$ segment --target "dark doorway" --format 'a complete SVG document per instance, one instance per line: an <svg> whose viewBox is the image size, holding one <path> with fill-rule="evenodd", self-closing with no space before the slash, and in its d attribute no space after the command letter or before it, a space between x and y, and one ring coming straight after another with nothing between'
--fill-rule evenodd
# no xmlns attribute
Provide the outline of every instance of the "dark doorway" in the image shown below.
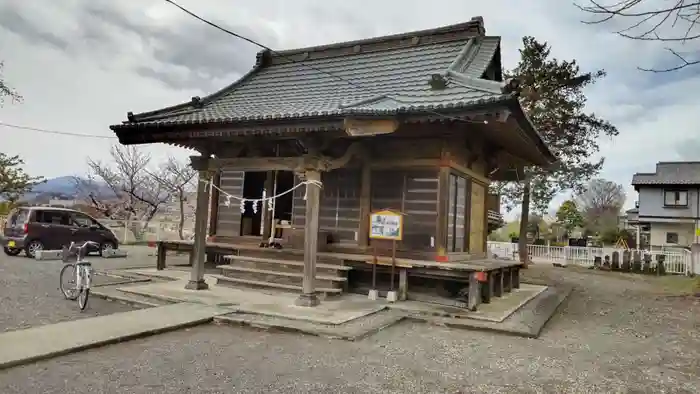
<svg viewBox="0 0 700 394"><path fill-rule="evenodd" d="M293 205L293 192L289 192L275 201L275 211L274 218L278 220L285 220L291 222ZM278 171L276 177L276 189L274 193L278 195L293 188L295 179L294 173L290 171Z"/></svg>
<svg viewBox="0 0 700 394"><path fill-rule="evenodd" d="M262 203L257 203L257 209L253 210L253 203L247 202L245 205L245 210L242 214L241 221L241 236L261 236L261 212L263 208ZM246 172L244 177L243 192L243 197L247 199L261 199L267 172L255 172Z"/></svg>

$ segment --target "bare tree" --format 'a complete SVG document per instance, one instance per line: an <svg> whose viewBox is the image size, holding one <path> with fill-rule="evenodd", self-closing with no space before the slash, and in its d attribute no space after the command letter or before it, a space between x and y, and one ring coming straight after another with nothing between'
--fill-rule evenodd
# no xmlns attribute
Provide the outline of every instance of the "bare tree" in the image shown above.
<svg viewBox="0 0 700 394"><path fill-rule="evenodd" d="M88 203L110 219L120 219L131 218L143 223L142 231L156 214L161 207L171 199L171 193L147 170L152 160L149 155L132 146L114 145L109 153L113 162L107 163L89 158L87 163L90 173L87 179L76 178L76 185L81 193L86 197ZM104 196L98 192L100 183L104 184L114 194L111 196Z"/></svg>
<svg viewBox="0 0 700 394"><path fill-rule="evenodd" d="M154 179L167 191L172 198L178 202L179 213L178 232L180 239L185 239L183 231L185 220L185 206L188 202L188 197L195 187L195 177L197 173L189 164L179 161L173 157L169 157L167 161L161 166L158 173L151 174Z"/></svg>
<svg viewBox="0 0 700 394"><path fill-rule="evenodd" d="M615 0L607 5L595 0L587 0L587 5L575 4L579 9L594 16L593 20L583 22L587 24L595 24L614 23L621 19L628 21L625 26L615 31L618 35L632 40L661 42L667 45L666 49L678 61L677 65L667 68L655 69L639 68L644 71L661 72L675 71L690 66L700 64L700 59L689 59L688 54L681 51L678 46L700 38L700 31L698 23L700 19L700 1L686 0L674 0L662 2L647 0ZM693 48L690 52L697 55L697 48Z"/></svg>
<svg viewBox="0 0 700 394"><path fill-rule="evenodd" d="M590 182L585 190L575 197L576 204L583 216L587 228L595 232L600 232L613 223L617 224L617 217L625 202L626 196L623 186L603 179L595 179Z"/></svg>

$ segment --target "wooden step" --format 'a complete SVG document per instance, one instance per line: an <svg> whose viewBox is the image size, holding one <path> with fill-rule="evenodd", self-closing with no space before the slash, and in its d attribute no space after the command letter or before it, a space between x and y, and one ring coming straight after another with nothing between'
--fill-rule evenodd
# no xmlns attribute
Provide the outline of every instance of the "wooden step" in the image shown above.
<svg viewBox="0 0 700 394"><path fill-rule="evenodd" d="M222 265L216 267L225 271L232 271L247 272L263 274L284 276L289 277L294 277L303 278L303 272L295 273L297 272L285 272L268 270L258 269L243 267L232 265ZM315 277L319 279L331 281L346 282L348 278L344 277L336 276L319 274L317 273Z"/></svg>
<svg viewBox="0 0 700 394"><path fill-rule="evenodd" d="M304 256L303 251L286 249L264 248L251 249L247 248L238 250L237 255L241 256L282 260L303 261ZM339 265L343 265L343 259L327 256L317 256L317 264Z"/></svg>
<svg viewBox="0 0 700 394"><path fill-rule="evenodd" d="M231 255L224 256L224 260L230 262L231 265L241 266L254 269L259 269L271 271L286 272L303 272L304 261L292 260L287 260L242 256ZM316 270L317 274L321 274L341 276L345 276L345 272L352 270L352 267L348 266L330 264L316 263Z"/></svg>
<svg viewBox="0 0 700 394"><path fill-rule="evenodd" d="M240 279L253 280L290 285L301 286L303 282L303 272L299 271L295 272L289 272L277 270L269 270L256 268L244 267L236 265L225 265L219 267L223 276ZM347 281L346 277L335 275L326 275L317 273L315 283L316 287L323 288L344 288Z"/></svg>
<svg viewBox="0 0 700 394"><path fill-rule="evenodd" d="M217 285L236 287L240 287L238 286L260 289L271 289L298 293L302 292L302 285L293 285L269 282L257 280L243 279L229 277L221 275L212 275L217 281ZM332 295L341 295L344 290L336 288L316 288L317 292L331 296Z"/></svg>

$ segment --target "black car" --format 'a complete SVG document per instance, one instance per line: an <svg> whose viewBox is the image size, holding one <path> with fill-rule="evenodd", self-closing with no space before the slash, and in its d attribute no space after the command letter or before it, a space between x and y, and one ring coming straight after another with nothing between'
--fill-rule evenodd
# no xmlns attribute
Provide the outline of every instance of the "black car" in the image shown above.
<svg viewBox="0 0 700 394"><path fill-rule="evenodd" d="M24 251L27 256L33 258L38 250L58 250L72 242L79 243L86 241L93 241L100 245L87 252L101 252L105 250L118 248L119 243L113 232L85 213L69 209L37 206L38 207L21 207L12 211L8 217L0 238L0 242L6 255L15 256Z"/></svg>

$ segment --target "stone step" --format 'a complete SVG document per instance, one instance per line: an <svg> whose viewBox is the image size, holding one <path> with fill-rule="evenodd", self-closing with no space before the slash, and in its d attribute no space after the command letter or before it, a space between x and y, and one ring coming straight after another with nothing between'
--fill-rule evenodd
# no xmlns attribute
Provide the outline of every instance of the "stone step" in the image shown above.
<svg viewBox="0 0 700 394"><path fill-rule="evenodd" d="M298 333L318 336L331 339L340 339L352 341L360 340L402 321L406 317L404 312L392 310L383 310L339 325L314 323L306 321L257 314L243 313L234 313L215 317L215 323L239 326L246 326L266 330Z"/></svg>
<svg viewBox="0 0 700 394"><path fill-rule="evenodd" d="M296 273L303 272L304 261L292 260L285 260L268 258L230 255L224 257L225 261L229 261L230 265L235 266L279 272L292 272ZM316 263L316 273L326 275L345 276L347 271L351 270L353 267L347 266L320 263Z"/></svg>
<svg viewBox="0 0 700 394"><path fill-rule="evenodd" d="M284 284L295 285L301 285L303 281L303 273L301 270L297 272L287 272L276 270L268 270L256 268L251 268L234 265L225 265L216 267L221 269L221 273L226 277L255 280ZM327 275L316 273L316 287L340 288L344 288L347 281L346 277L335 275Z"/></svg>
<svg viewBox="0 0 700 394"><path fill-rule="evenodd" d="M289 292L300 293L302 292L302 285L294 285L270 282L266 281L247 279L229 277L222 275L212 275L217 281L217 285L235 287L246 287L258 289L271 289ZM316 292L327 295L341 295L344 289L337 288L316 288Z"/></svg>

